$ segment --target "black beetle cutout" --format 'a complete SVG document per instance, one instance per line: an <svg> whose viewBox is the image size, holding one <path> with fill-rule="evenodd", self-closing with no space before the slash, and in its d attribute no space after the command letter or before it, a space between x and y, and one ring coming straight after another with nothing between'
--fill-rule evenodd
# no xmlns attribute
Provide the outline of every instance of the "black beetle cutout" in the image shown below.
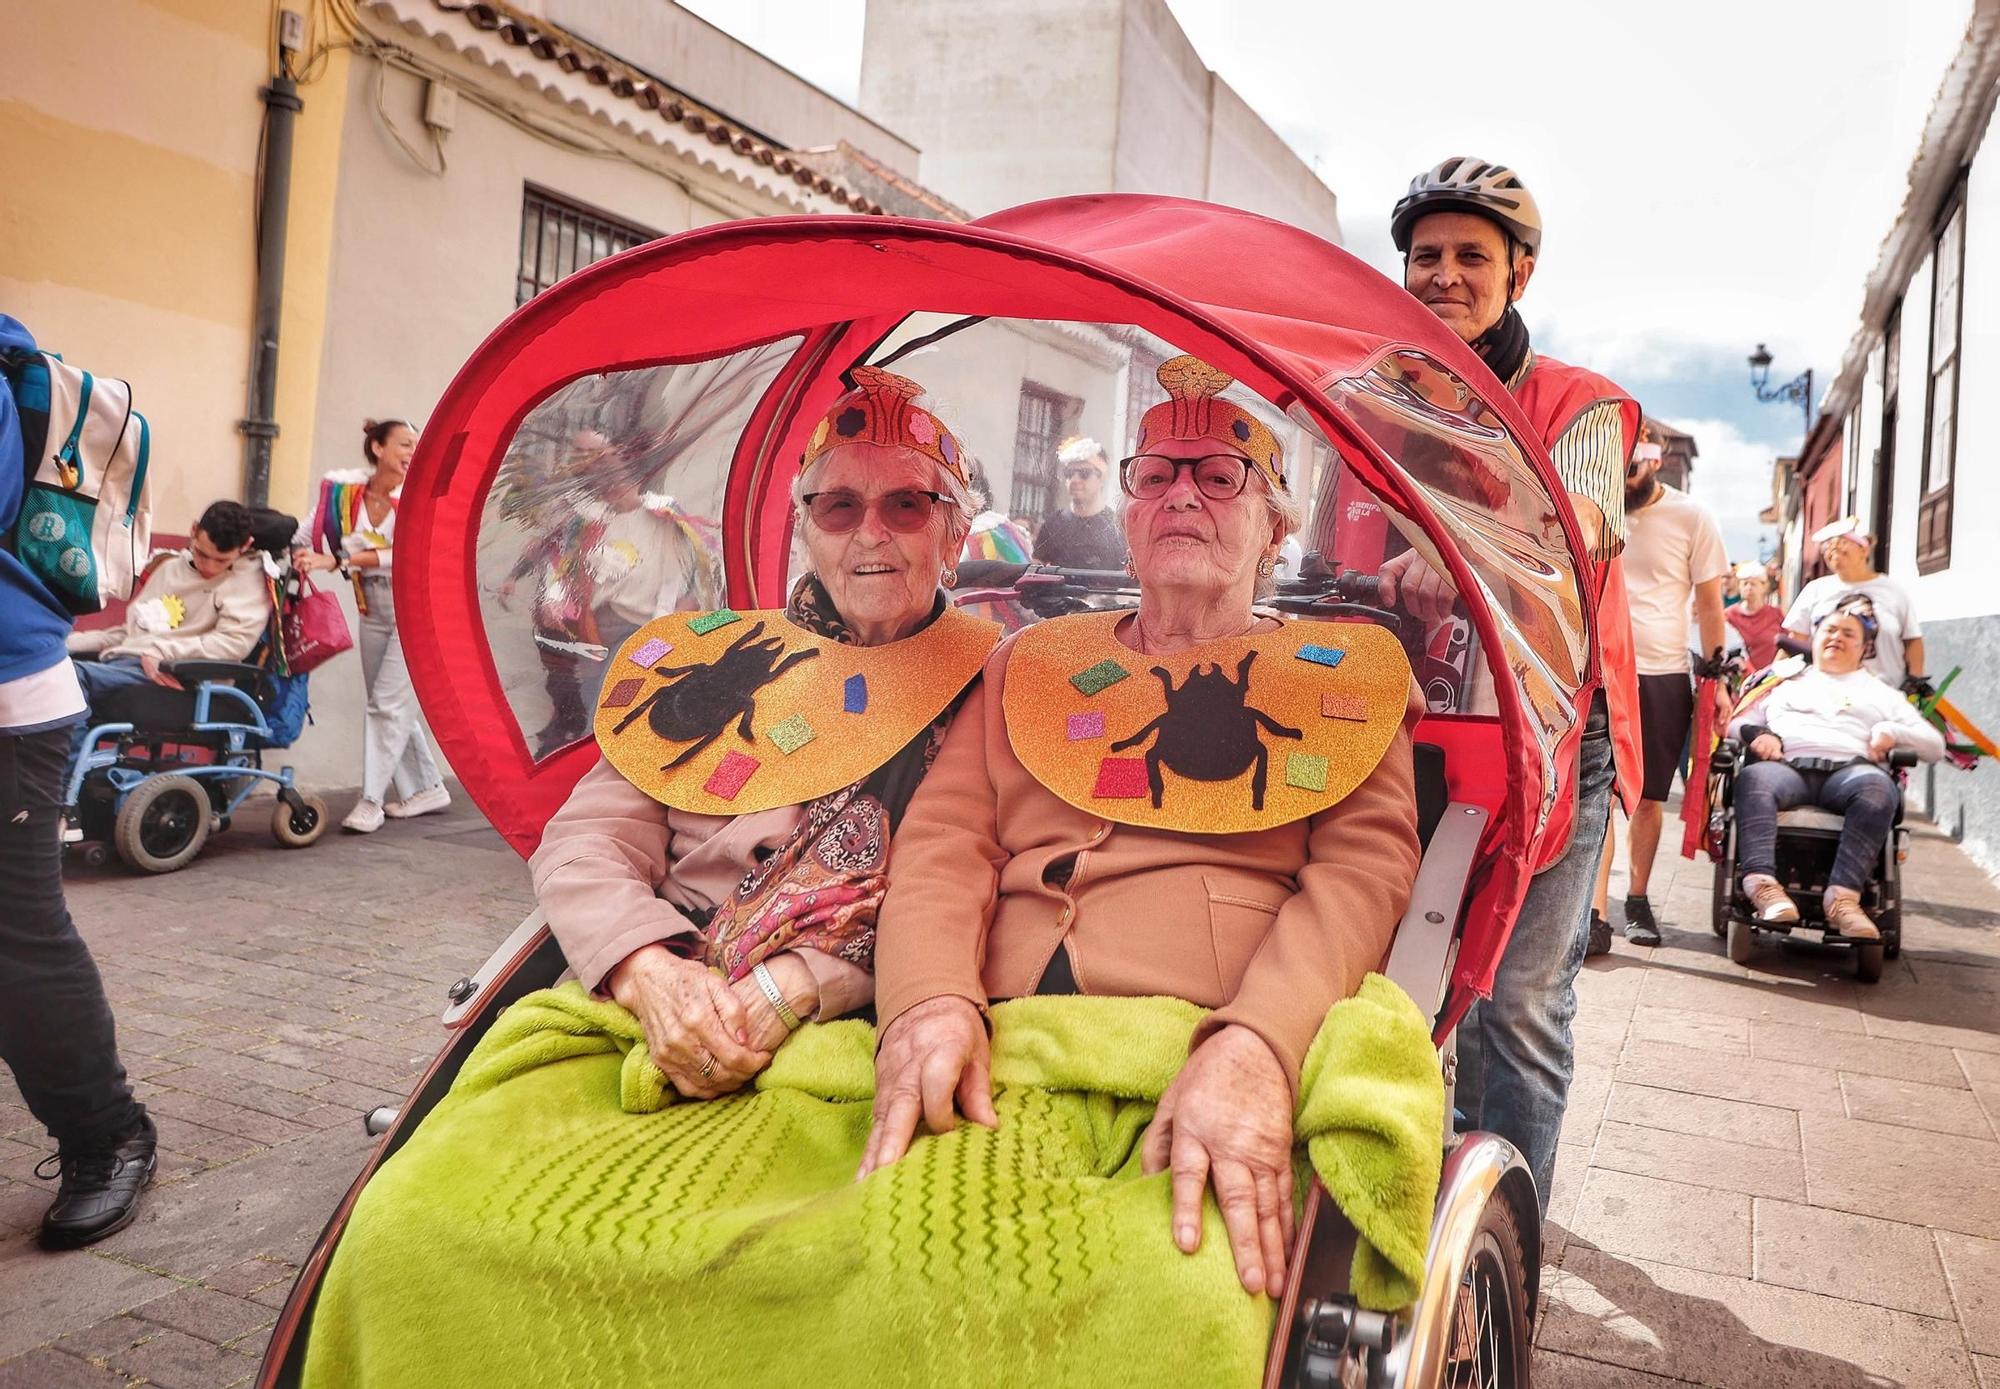
<svg viewBox="0 0 2000 1389"><path fill-rule="evenodd" d="M722 735L732 718L738 718L738 736L751 742L756 693L796 665L819 656L817 648L798 651L777 659L785 645L777 636L758 641L766 627L761 620L711 663L655 669L654 674L676 682L659 687L624 716L614 730L621 734L640 714L646 714L653 733L670 743L697 740L660 770L669 771L689 761Z"/></svg>
<svg viewBox="0 0 2000 1389"><path fill-rule="evenodd" d="M1159 736L1145 755L1152 806L1161 809L1164 791L1163 766L1190 780L1212 782L1229 781L1253 766L1252 809L1263 809L1270 756L1259 735L1259 727L1275 736L1302 740L1302 731L1280 724L1263 712L1247 705L1248 672L1258 653L1252 651L1243 655L1233 682L1216 663L1196 664L1177 690L1167 669L1151 668L1163 687L1167 709L1136 733L1110 745L1115 753L1135 746L1157 731Z"/></svg>

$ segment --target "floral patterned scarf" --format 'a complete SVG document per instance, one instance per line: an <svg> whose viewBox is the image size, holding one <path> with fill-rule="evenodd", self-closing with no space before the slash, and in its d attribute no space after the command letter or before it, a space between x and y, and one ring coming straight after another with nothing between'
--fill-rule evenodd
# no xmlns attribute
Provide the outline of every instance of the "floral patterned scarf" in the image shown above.
<svg viewBox="0 0 2000 1389"><path fill-rule="evenodd" d="M877 913L886 891L890 836L935 757L945 731L962 698L962 693L902 749L862 780L807 804L792 838L744 876L735 891L717 907L705 934L704 962L735 983L768 957L796 947L812 948L872 970ZM789 620L819 635L849 644L859 644L818 579L808 573L793 589L786 611ZM926 625L944 612L948 599L940 592Z"/></svg>

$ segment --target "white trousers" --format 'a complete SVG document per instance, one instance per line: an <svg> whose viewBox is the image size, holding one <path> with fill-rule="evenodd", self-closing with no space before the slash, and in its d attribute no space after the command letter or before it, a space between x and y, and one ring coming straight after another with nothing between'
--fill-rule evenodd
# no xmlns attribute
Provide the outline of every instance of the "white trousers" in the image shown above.
<svg viewBox="0 0 2000 1389"><path fill-rule="evenodd" d="M382 804L392 783L399 801L442 784L442 777L422 728L420 710L395 625L393 591L390 581L370 578L363 581L370 611L360 618L358 641L367 696L364 732L363 799Z"/></svg>

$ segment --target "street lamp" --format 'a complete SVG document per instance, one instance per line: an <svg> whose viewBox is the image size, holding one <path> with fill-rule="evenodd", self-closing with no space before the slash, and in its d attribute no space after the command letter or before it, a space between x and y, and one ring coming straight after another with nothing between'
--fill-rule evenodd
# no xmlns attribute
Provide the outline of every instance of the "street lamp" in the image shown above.
<svg viewBox="0 0 2000 1389"><path fill-rule="evenodd" d="M1769 373L1773 360L1764 343L1759 343L1756 350L1748 359L1751 370L1751 383L1758 400L1767 403L1782 399L1797 403L1802 407L1806 436L1811 434L1814 407L1812 385L1813 374L1810 367L1790 381L1776 387L1768 387Z"/></svg>

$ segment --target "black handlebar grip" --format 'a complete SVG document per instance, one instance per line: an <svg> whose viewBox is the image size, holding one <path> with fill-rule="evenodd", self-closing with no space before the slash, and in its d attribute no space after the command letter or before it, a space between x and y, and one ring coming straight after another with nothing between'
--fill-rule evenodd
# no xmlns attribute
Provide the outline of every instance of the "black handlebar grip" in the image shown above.
<svg viewBox="0 0 2000 1389"><path fill-rule="evenodd" d="M957 589L990 588L1009 588L1015 585L1031 566L1026 563L991 560L969 560L960 562L956 569L957 581L953 587Z"/></svg>

